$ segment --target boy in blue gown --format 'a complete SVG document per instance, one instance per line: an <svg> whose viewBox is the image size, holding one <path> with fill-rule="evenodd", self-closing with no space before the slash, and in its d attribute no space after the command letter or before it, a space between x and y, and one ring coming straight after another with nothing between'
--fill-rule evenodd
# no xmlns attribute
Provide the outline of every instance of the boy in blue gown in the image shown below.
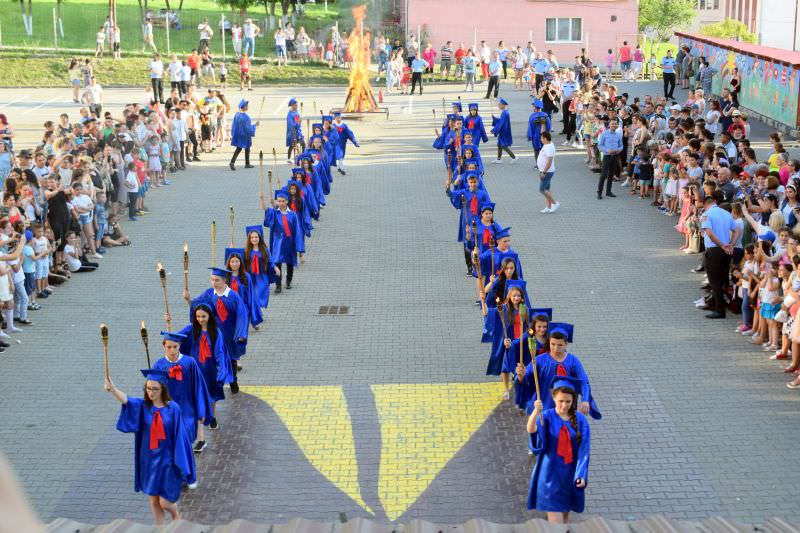
<svg viewBox="0 0 800 533"><path fill-rule="evenodd" d="M527 424L530 437L530 449L536 456L536 462L531 476L527 509L547 512L549 523L568 523L568 512L583 512L585 505L585 491L588 481L588 470L590 458L590 429L588 421L582 413L576 412L575 403L582 384L579 379L563 376L552 382L552 386L542 390L550 399L553 408L542 408L542 402L537 402ZM553 402L554 396L559 402Z"/></svg>
<svg viewBox="0 0 800 533"><path fill-rule="evenodd" d="M263 316L254 293L255 285L251 275L247 271L244 260L245 252L244 248L225 248L225 266L230 272L226 277L226 283L234 292L240 296L248 310L248 318L251 325L257 330L259 325L263 322ZM239 269L243 276L236 276L231 268L230 261L233 256L239 260Z"/></svg>
<svg viewBox="0 0 800 533"><path fill-rule="evenodd" d="M532 105L534 110L530 116L528 121L527 140L531 142L534 150L535 157L538 157L539 153L543 146L541 138L541 133L545 131L549 132L551 128L551 122L550 115L542 111L543 105L542 101L537 98L532 101Z"/></svg>
<svg viewBox="0 0 800 533"><path fill-rule="evenodd" d="M519 356L520 352L520 342L522 342L522 361L521 366L523 370L531 361L531 344L533 344L533 349L536 356L540 355L549 351L549 336L544 339L544 342L540 342L534 334L532 342L529 332L535 327L536 323L540 321L549 333L549 323L552 322L553 308L534 308L529 310L531 319L528 331L524 332L522 338L514 340L503 363L503 372L508 372L514 375L515 403L520 410L525 411L527 398L521 391L518 373L520 366Z"/></svg>
<svg viewBox="0 0 800 533"><path fill-rule="evenodd" d="M342 120L341 112L333 112L334 121L333 126L337 134L336 141L334 146L335 150L335 158L337 162L337 169L340 174L345 175L344 160L346 153L346 145L349 140L355 147L360 147L352 131Z"/></svg>
<svg viewBox="0 0 800 533"><path fill-rule="evenodd" d="M470 103L468 106L468 114L464 120L464 127L473 133L474 137L473 141L476 145L480 143L487 143L488 139L482 118L478 113L478 109L479 107L477 103Z"/></svg>
<svg viewBox="0 0 800 533"><path fill-rule="evenodd" d="M292 160L292 154L295 149L299 153L305 150L305 143L302 130L302 119L298 110L299 103L295 98L291 98L288 103L289 109L286 118L286 136L287 160Z"/></svg>
<svg viewBox="0 0 800 533"><path fill-rule="evenodd" d="M245 265L253 280L253 290L255 299L259 306L266 309L269 303L270 284L275 283L279 275L279 271L273 262L272 257L266 246L263 234L263 225L246 226L247 243L245 249Z"/></svg>
<svg viewBox="0 0 800 533"><path fill-rule="evenodd" d="M487 250L480 255L481 271L484 277L484 285L489 284L489 278L493 273L491 268L494 263L495 275L499 274L499 269L501 264L504 259L509 257L514 259L516 266L517 275L520 279L524 279L519 256L510 246L511 242L510 226L495 232L493 236L495 242L494 255L491 249Z"/></svg>
<svg viewBox="0 0 800 533"><path fill-rule="evenodd" d="M267 208L262 193L259 194L262 206L265 212L264 226L270 229L270 249L272 250L273 260L281 272L276 283L276 294L281 292L283 265L286 264L286 288L291 290L294 268L298 262L298 254L302 257L305 252L304 245L304 235L300 220L295 213L288 209L288 195L283 191L276 191L275 198L270 199L271 208Z"/></svg>
<svg viewBox="0 0 800 533"><path fill-rule="evenodd" d="M249 102L243 99L239 102L239 110L235 115L231 124L231 145L235 147L235 150L229 164L230 170L235 171L235 162L242 150L245 152L245 168L254 168L250 163L250 150L255 132L259 122L252 123L251 119L247 113Z"/></svg>
<svg viewBox="0 0 800 533"><path fill-rule="evenodd" d="M510 148L513 142L510 119L510 114L508 108L508 102L501 97L498 102L498 106L501 111L500 117L496 117L492 114L492 127L491 132L497 139L497 159L492 163L497 164L501 163L502 152L505 151L511 158L511 164L516 162L516 157Z"/></svg>
<svg viewBox="0 0 800 533"><path fill-rule="evenodd" d="M467 180L468 188L450 196L452 206L460 210L457 235L457 241L464 243L464 254L467 270L467 275L472 276L473 270L472 249L469 245L470 241L466 236L470 231L473 221L477 222L480 217L480 205L490 203L490 199L488 193L477 188L478 178L477 174L472 173L467 175Z"/></svg>
<svg viewBox="0 0 800 533"><path fill-rule="evenodd" d="M196 360L181 353L180 349L181 345L186 339L185 335L173 332L162 332L163 339L162 343L165 355L153 364L153 369L164 371L167 376L167 385L170 396L180 407L182 421L187 435L191 442L197 441L194 447L195 453L200 453L205 448L206 444L201 430L198 434L198 421L206 424L210 423L211 407L211 399L201 370Z"/></svg>
<svg viewBox="0 0 800 533"><path fill-rule="evenodd" d="M150 495L150 506L157 525L163 524L165 509L175 521L180 518L176 504L179 499L184 482L191 487L196 487L196 470L191 444L182 421L181 410L176 401L169 401L169 394L163 394L161 387L166 389L168 379L165 371L154 369L141 370L145 378L145 398L130 397L116 388L110 379L106 377L105 390L112 393L122 404L116 427L121 432L135 432L135 471L134 490Z"/></svg>
<svg viewBox="0 0 800 533"><path fill-rule="evenodd" d="M581 380L581 402L577 405L579 412L599 420L602 416L593 398L588 376L578 358L567 351L568 345L573 340L574 328L571 324L555 322L550 322L550 343L549 352L536 356L536 364L540 390L545 391L550 389L552 383L560 377L567 376ZM534 400L537 400L532 364L528 363L524 368L518 364L516 371L517 375L516 391L519 405L523 405L528 413L532 412ZM546 410L554 406L551 396L543 392L542 401Z"/></svg>

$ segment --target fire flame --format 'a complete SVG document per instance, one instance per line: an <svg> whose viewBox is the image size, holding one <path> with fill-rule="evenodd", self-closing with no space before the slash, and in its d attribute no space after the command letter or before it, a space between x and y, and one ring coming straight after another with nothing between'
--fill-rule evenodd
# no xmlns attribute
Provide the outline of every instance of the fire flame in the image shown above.
<svg viewBox="0 0 800 533"><path fill-rule="evenodd" d="M352 8L352 14L355 21L355 25L348 38L348 51L352 57L352 64L345 107L345 112L374 112L379 111L374 95L369 82L369 73L368 68L370 60L370 48L371 34L364 31L363 25L367 10L366 4Z"/></svg>

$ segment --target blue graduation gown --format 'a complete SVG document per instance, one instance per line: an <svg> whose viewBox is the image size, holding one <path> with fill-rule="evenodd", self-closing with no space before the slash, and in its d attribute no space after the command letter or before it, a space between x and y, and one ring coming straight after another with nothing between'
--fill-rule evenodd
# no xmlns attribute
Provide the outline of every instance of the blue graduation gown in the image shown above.
<svg viewBox="0 0 800 533"><path fill-rule="evenodd" d="M503 370L503 362L506 356L507 349L504 344L505 337L503 333L502 321L499 313L505 311L505 305L488 309L487 321L492 322L492 329L490 334L492 347L491 346L487 368L486 375L500 375ZM519 318L519 312L515 310L513 319L509 322L504 315L503 320L506 321L505 335L512 341L518 337L514 335L515 331L515 323Z"/></svg>
<svg viewBox="0 0 800 533"><path fill-rule="evenodd" d="M187 337L181 344L181 351L196 360L204 379L212 402L216 402L225 399L224 390L224 384L233 382L233 375L230 358L226 351L222 334L218 327L216 341L212 343L209 333L201 331L199 335L195 338L192 324L189 324L179 332ZM207 338L212 355L206 357L205 361L201 361L200 348L203 335Z"/></svg>
<svg viewBox="0 0 800 533"><path fill-rule="evenodd" d="M575 486L577 479L583 479L588 485L588 471L590 455L590 432L588 420L580 413L576 413L577 424L581 434L581 442L577 443L577 436L569 421L563 421L554 409L544 409L541 420L537 419L537 432L530 435L530 448L536 456L536 462L531 477L528 501L528 509L546 512L583 512L585 504L585 489L580 489ZM570 464L565 464L564 458L557 454L559 436L562 426L566 427L570 434L573 460Z"/></svg>
<svg viewBox="0 0 800 533"><path fill-rule="evenodd" d="M337 153L335 147L339 141L339 135L335 127L325 131L323 135L323 150L328 158L329 163L332 167L337 165Z"/></svg>
<svg viewBox="0 0 800 533"><path fill-rule="evenodd" d="M489 241L494 233L501 230L502 226L494 221L488 226L481 223L480 216L476 222L477 235L478 235L479 256L489 250ZM470 249L474 248L475 243L474 240L474 235L472 241L470 244ZM477 272L475 272L475 276L477 276ZM491 264L489 264L490 268Z"/></svg>
<svg viewBox="0 0 800 533"><path fill-rule="evenodd" d="M491 201L487 192L477 189L474 192L466 190L450 196L451 203L453 207L460 210L459 221L459 225L457 233L457 242L465 242L465 225L471 225L473 220L480 217L480 205Z"/></svg>
<svg viewBox="0 0 800 533"><path fill-rule="evenodd" d="M464 120L464 125L465 129L472 131L474 144L477 145L482 142L487 144L488 139L481 115L472 116L468 114Z"/></svg>
<svg viewBox="0 0 800 533"><path fill-rule="evenodd" d="M128 397L126 403L122 404L116 430L127 433L135 432L135 480L134 487L136 492L142 492L150 496L159 496L171 502L177 502L180 496L183 483L191 484L196 482L196 471L191 442L181 421L181 409L175 401L170 402L162 408L148 407L142 398ZM156 410L160 413L166 438L158 441L158 448L150 450L150 430Z"/></svg>
<svg viewBox="0 0 800 533"><path fill-rule="evenodd" d="M253 281L253 296L259 307L264 308L268 307L269 300L270 284L276 281L274 270L275 266L268 252L266 262L262 257L260 251L254 249L251 254L257 258L258 266L258 274L254 273L252 261L252 257L245 257L245 266Z"/></svg>
<svg viewBox="0 0 800 533"><path fill-rule="evenodd" d="M503 363L502 372L510 373L514 375L515 403L519 409L526 409L526 401L529 399L523 391L519 383L516 371L517 365L519 364L520 346L520 339L512 341L512 345L507 352ZM526 368L531 362L531 356L529 344L529 336L526 332L521 339L523 344L522 351L523 360L522 363ZM536 356L544 353L548 348L542 343L534 339Z"/></svg>
<svg viewBox="0 0 800 533"><path fill-rule="evenodd" d="M335 147L334 145L336 161L344 159L346 152L346 145L348 141L354 144L356 147L360 147L351 129L343 122L341 123L333 123L333 129L337 132Z"/></svg>
<svg viewBox="0 0 800 533"><path fill-rule="evenodd" d="M248 114L240 111L236 113L231 124L231 145L240 148L250 148L252 143L252 137L255 135L256 125L251 123L251 120Z"/></svg>
<svg viewBox="0 0 800 533"><path fill-rule="evenodd" d="M312 193L310 196L304 186L299 186L301 206L293 205L293 200L289 198L289 208L299 218L301 227L305 237L310 237L313 229L314 229L312 221L311 209L308 205L314 200L306 200L314 197ZM288 194L288 185L281 189Z"/></svg>
<svg viewBox="0 0 800 533"><path fill-rule="evenodd" d="M211 413L211 401L204 377L196 360L181 353L176 363L170 362L165 356L154 363L153 368L168 371L170 375L167 385L170 396L180 407L181 417L187 435L192 443L197 437L197 420L204 419L208 424L208 418ZM179 367L181 371L173 371L172 367Z"/></svg>
<svg viewBox="0 0 800 533"><path fill-rule="evenodd" d="M511 146L513 143L510 120L510 115L507 109L503 109L499 118L497 117L493 117L491 132L497 139L498 146L505 147Z"/></svg>
<svg viewBox="0 0 800 533"><path fill-rule="evenodd" d="M541 132L545 131L549 132L551 128L551 121L550 116L546 113L541 111L532 113L529 118L527 133L527 140L531 142L534 150L540 150L543 145L541 138Z"/></svg>
<svg viewBox="0 0 800 533"><path fill-rule="evenodd" d="M232 360L239 360L246 352L249 323L249 311L244 302L235 291L228 288L227 295L218 296L212 287L203 292L203 296L211 300L218 326L222 333L226 351ZM227 313L226 319L223 321L217 310L217 300L222 300ZM242 343L237 339L243 339Z"/></svg>
<svg viewBox="0 0 800 533"><path fill-rule="evenodd" d="M481 340L482 343L487 343L492 342L492 336L496 326L496 324L501 324L497 317L493 317L489 312L484 319L484 325ZM485 296L486 297L487 309L490 311L496 307L496 303L498 283L496 282L490 287ZM529 310L533 306L532 301L529 297L526 288L523 291L523 300ZM504 294L501 298L501 301L504 301ZM508 370L502 370L502 372L508 372Z"/></svg>
<svg viewBox="0 0 800 533"><path fill-rule="evenodd" d="M499 271L503 260L509 257L514 258L516 265L516 271L519 279L524 279L524 276L518 254L514 250L510 248L505 252L501 252L498 248L494 248L494 260L495 274ZM492 253L490 249L480 254L481 271L484 276L484 285L488 284L492 268Z"/></svg>
<svg viewBox="0 0 800 533"><path fill-rule="evenodd" d="M304 233L298 216L289 209L285 214L274 208L267 208L263 225L270 229L270 239L269 246L272 251L273 259L276 264L281 264L285 263L296 266L298 261L297 254L305 252L304 245ZM291 234L287 236L283 222L285 218Z"/></svg>
<svg viewBox="0 0 800 533"><path fill-rule="evenodd" d="M297 144L304 140L302 129L302 120L299 112L291 110L287 113L286 122L286 147L291 147L293 143L293 139Z"/></svg>
<svg viewBox="0 0 800 533"><path fill-rule="evenodd" d="M254 294L254 289L255 285L249 273L245 272L246 285L244 287L238 277L234 283L233 275L228 286L241 297L248 311L248 319L251 325L256 326L260 325L263 321L263 316L259 305Z"/></svg>
<svg viewBox="0 0 800 533"><path fill-rule="evenodd" d="M581 379L582 387L580 392L581 400L590 403L590 417L599 420L602 416L592 396L589 378L580 361L575 355L569 353L561 363L557 362L548 352L537 356L536 360L540 390L543 396L542 400L545 410L555 406L550 391L553 381L558 377L559 365L563 367L563 371L569 376ZM515 385L516 395L520 402L525 406L526 411L529 415L533 410L533 403L536 399L535 384L533 377L533 365L528 363L523 381Z"/></svg>

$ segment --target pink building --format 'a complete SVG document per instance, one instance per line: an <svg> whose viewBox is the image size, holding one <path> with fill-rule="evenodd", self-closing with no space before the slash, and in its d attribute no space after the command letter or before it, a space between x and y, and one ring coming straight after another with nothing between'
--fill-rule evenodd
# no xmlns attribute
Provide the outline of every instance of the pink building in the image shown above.
<svg viewBox="0 0 800 533"><path fill-rule="evenodd" d="M539 51L551 49L562 64L571 64L575 55L579 55L581 48L588 47L590 56L596 64L603 64L607 49L617 50L626 39L631 45L635 45L638 33L638 0L594 0L572 1L504 0L404 0L407 31L416 35L418 28L436 50L449 39L456 47L460 41L468 48L485 40L490 48L495 48L500 40L504 40L507 47L519 45L524 47L529 39Z"/></svg>

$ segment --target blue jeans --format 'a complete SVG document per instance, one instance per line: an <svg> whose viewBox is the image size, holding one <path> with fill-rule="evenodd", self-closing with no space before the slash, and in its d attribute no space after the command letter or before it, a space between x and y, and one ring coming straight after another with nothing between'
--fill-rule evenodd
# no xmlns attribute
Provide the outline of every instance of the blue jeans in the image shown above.
<svg viewBox="0 0 800 533"><path fill-rule="evenodd" d="M750 306L748 291L744 288L742 299L742 320L743 324L749 328L751 328L753 323L754 314L754 310Z"/></svg>
<svg viewBox="0 0 800 533"><path fill-rule="evenodd" d="M250 37L244 37L243 42L242 53L247 55L248 54L251 59L254 58L254 38Z"/></svg>
<svg viewBox="0 0 800 533"><path fill-rule="evenodd" d="M544 194L545 192L550 190L551 182L553 175L554 177L554 172L546 172L544 176L540 178L539 189L540 193Z"/></svg>
<svg viewBox="0 0 800 533"><path fill-rule="evenodd" d="M27 320L28 316L27 312L28 300L25 284L25 280L14 283L14 317L21 320Z"/></svg>

